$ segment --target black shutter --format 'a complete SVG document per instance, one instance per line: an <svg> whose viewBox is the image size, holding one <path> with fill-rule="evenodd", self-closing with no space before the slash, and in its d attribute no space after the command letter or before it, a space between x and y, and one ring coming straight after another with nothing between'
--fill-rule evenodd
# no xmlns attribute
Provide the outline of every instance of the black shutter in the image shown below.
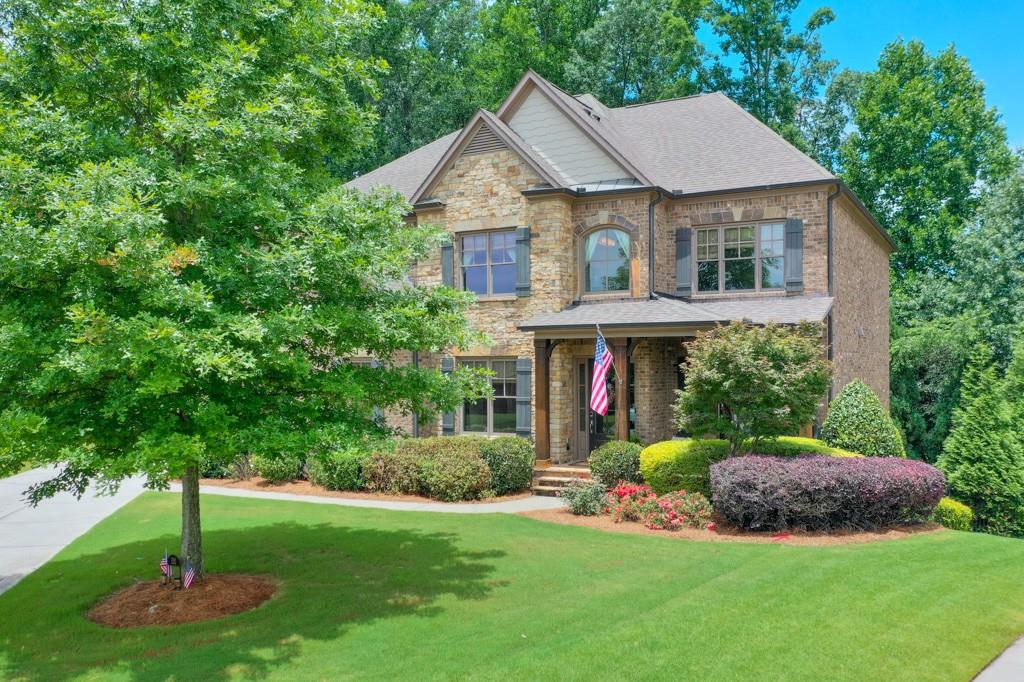
<svg viewBox="0 0 1024 682"><path fill-rule="evenodd" d="M447 412L442 414L442 435L453 435L455 432L455 416L454 412ZM449 374L453 372L455 368L455 359L452 357L441 357L441 372L445 374Z"/></svg>
<svg viewBox="0 0 1024 682"><path fill-rule="evenodd" d="M516 260L516 295L520 297L530 296L530 278L531 274L530 265L530 229L527 225L523 227L518 227L516 231L516 244L515 248Z"/></svg>
<svg viewBox="0 0 1024 682"><path fill-rule="evenodd" d="M784 262L785 286L787 291L803 291L803 266L803 219L790 218L785 221Z"/></svg>
<svg viewBox="0 0 1024 682"><path fill-rule="evenodd" d="M442 285L449 287L454 287L455 283L454 272L454 247L451 243L441 247L441 263Z"/></svg>
<svg viewBox="0 0 1024 682"><path fill-rule="evenodd" d="M677 228L676 233L676 296L690 296L693 292L692 274L693 270L692 263L692 249L693 232L692 228Z"/></svg>
<svg viewBox="0 0 1024 682"><path fill-rule="evenodd" d="M516 363L516 434L521 437L530 439L532 430L531 426L532 370L532 359L528 357L519 357Z"/></svg>

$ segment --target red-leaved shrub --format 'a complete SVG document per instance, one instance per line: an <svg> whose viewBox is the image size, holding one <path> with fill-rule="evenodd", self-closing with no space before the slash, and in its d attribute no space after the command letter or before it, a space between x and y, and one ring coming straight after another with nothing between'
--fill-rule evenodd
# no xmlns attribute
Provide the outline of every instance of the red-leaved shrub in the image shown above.
<svg viewBox="0 0 1024 682"><path fill-rule="evenodd" d="M620 480L616 485L607 492L605 511L613 516L616 523L624 521L640 521L642 514L642 505L646 502L657 499L649 485Z"/></svg>
<svg viewBox="0 0 1024 682"><path fill-rule="evenodd" d="M773 530L796 528L827 530L847 528L862 529L927 520L945 492L945 478L940 470L922 461L888 458L838 458L823 456L788 458L750 456L726 459L710 467L713 508L733 523L746 529Z"/></svg>

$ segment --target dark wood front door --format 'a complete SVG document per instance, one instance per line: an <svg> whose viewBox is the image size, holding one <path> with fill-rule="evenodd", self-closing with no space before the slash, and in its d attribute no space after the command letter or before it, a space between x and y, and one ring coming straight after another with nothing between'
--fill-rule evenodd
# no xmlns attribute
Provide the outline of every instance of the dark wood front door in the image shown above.
<svg viewBox="0 0 1024 682"><path fill-rule="evenodd" d="M577 461L586 461L592 451L615 437L615 389L614 372L610 372L606 380L606 387L609 393L609 405L607 415L600 415L590 409L591 387L593 375L593 358L577 362L576 377L576 438L575 455Z"/></svg>

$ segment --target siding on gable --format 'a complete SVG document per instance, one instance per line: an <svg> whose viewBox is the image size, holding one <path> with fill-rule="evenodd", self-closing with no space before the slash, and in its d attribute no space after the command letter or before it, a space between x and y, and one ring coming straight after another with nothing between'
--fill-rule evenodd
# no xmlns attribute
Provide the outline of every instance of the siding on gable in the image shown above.
<svg viewBox="0 0 1024 682"><path fill-rule="evenodd" d="M535 90L530 93L509 122L510 127L539 153L565 180L568 185L577 185L606 180L631 177L630 173L623 169L609 157L569 119L541 92Z"/></svg>

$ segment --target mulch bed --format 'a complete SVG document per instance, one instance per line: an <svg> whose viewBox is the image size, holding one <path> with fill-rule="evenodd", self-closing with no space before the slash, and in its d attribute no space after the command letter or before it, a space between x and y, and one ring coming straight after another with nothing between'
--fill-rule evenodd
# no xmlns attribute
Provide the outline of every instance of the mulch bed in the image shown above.
<svg viewBox="0 0 1024 682"><path fill-rule="evenodd" d="M604 531L649 535L679 539L718 542L772 543L776 544L826 546L871 543L876 541L897 540L920 534L940 532L944 529L939 524L927 523L868 531L808 532L794 530L781 533L746 531L723 523L721 519L716 519L717 530L713 531L703 529L683 528L673 531L650 529L638 522L626 522L616 523L610 515L586 516L575 516L566 509L547 509L519 513L520 515L547 522L588 527Z"/></svg>
<svg viewBox="0 0 1024 682"><path fill-rule="evenodd" d="M198 580L187 590L177 590L170 586L162 586L160 580L140 582L116 592L93 607L86 615L89 620L108 627L127 628L160 625L171 625L209 620L254 609L273 596L278 587L270 578L263 576L235 574L207 575L202 581Z"/></svg>
<svg viewBox="0 0 1024 682"><path fill-rule="evenodd" d="M332 491L304 480L300 480L292 482L274 483L258 477L246 480L228 479L200 479L200 485L268 492L275 492L301 495L355 499L418 502L427 502L441 504L447 503L418 495L396 495L380 493L348 491ZM459 504L475 504L515 500L530 497L532 492L526 491L522 493L479 500L463 501Z"/></svg>

